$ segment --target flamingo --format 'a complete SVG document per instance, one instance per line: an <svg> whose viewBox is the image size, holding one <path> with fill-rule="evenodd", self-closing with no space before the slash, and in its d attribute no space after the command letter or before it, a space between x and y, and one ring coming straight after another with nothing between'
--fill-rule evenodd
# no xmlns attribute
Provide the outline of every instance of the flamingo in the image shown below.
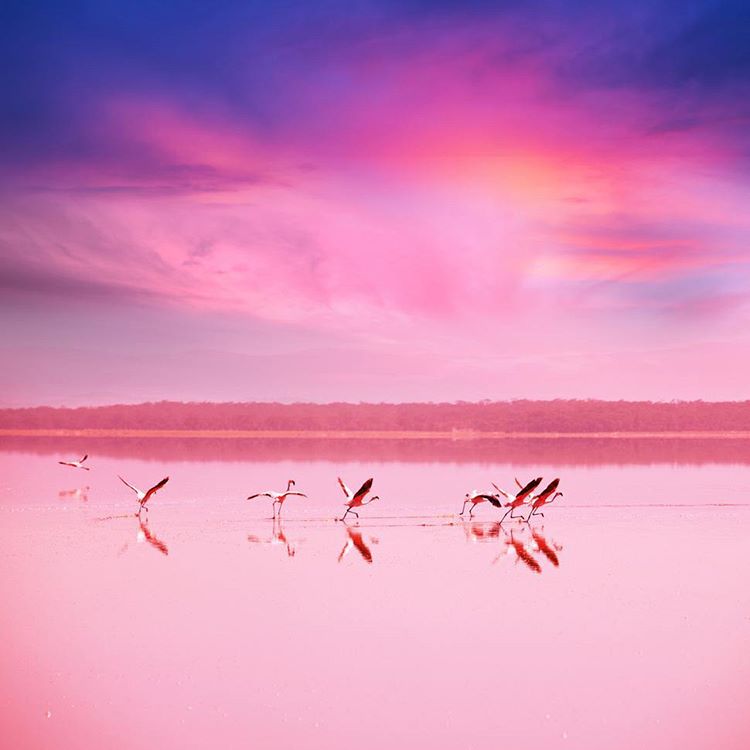
<svg viewBox="0 0 750 750"><path fill-rule="evenodd" d="M145 492L142 491L130 484L120 476L118 475L119 479L132 490L136 493L140 506L137 515L139 515L144 508L151 497L169 481L169 476L166 477Z"/></svg>
<svg viewBox="0 0 750 750"><path fill-rule="evenodd" d="M263 496L272 498L273 517L276 518L276 505L278 502L278 513L280 517L281 508L285 500L290 496L298 496L307 497L305 494L298 491L292 491L291 488L295 486L295 481L291 479L288 482L286 491L280 493L272 491L266 491L254 494L248 497L248 500Z"/></svg>
<svg viewBox="0 0 750 750"><path fill-rule="evenodd" d="M512 518L517 517L512 515L512 511L516 508L524 504L529 495L534 491L542 481L542 476L532 480L523 487L517 479L515 480L520 489L517 494L513 495L503 490L493 483L493 485L498 492L511 501L505 505L508 509L501 519L501 524L510 512ZM500 501L496 500L493 504L500 508Z"/></svg>
<svg viewBox="0 0 750 750"><path fill-rule="evenodd" d="M347 499L345 505L348 508L340 520L344 520L350 511L359 519L359 514L352 508L369 504L375 500L379 499L379 496L373 496L366 503L364 500L365 496L369 493L373 483L373 477L366 480L356 493L353 493L340 477L338 481Z"/></svg>
<svg viewBox="0 0 750 750"><path fill-rule="evenodd" d="M469 510L469 518L473 517L473 512L476 506L477 505L482 503L488 501L496 505L499 503L499 498L495 495L488 493L481 493L475 490L465 495L465 500L459 515L463 515L467 504L471 502L472 504Z"/></svg>
<svg viewBox="0 0 750 750"><path fill-rule="evenodd" d="M82 465L88 459L88 454L85 454L80 460L76 461L58 461L59 464L75 468L86 470L90 470L90 468Z"/></svg>
<svg viewBox="0 0 750 750"><path fill-rule="evenodd" d="M532 516L536 514L544 517L544 514L538 512L541 507L554 501L557 496L562 496L563 492L555 492L559 483L559 478L556 478L540 493L532 498L531 505L531 511L526 520L529 521Z"/></svg>
<svg viewBox="0 0 750 750"><path fill-rule="evenodd" d="M346 528L348 536L347 541L338 558L339 563L346 554L350 551L352 547L356 548L367 563L372 563L373 560L371 550L363 540L361 532L352 528L347 525Z"/></svg>

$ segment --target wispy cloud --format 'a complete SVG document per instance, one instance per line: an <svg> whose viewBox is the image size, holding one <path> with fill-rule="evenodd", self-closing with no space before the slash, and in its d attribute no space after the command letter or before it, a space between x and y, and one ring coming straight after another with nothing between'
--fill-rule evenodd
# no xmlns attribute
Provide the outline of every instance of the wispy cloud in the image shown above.
<svg viewBox="0 0 750 750"><path fill-rule="evenodd" d="M496 356L516 346L516 382L533 382L526 367L535 345L558 351L547 339L572 341L594 370L604 342L641 336L645 346L672 339L700 342L733 335L746 319L750 256L749 70L742 28L748 12L740 3L631 3L618 9L580 0L538 3L366 3L270 8L231 2L213 10L164 4L158 12L119 12L117 4L44 14L18 13L5 28L1 166L0 285L45 304L73 297L101 306L146 304L190 315L231 315L238 321L295 326L410 363L417 340L430 367L447 372L455 356L483 357L507 377ZM357 369L366 360L342 358L337 366ZM552 367L545 358L528 367Z"/></svg>

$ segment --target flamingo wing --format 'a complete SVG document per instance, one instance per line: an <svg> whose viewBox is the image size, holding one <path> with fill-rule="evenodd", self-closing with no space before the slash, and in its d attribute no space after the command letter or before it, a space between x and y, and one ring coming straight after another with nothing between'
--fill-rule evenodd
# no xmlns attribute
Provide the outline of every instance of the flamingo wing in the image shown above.
<svg viewBox="0 0 750 750"><path fill-rule="evenodd" d="M370 479L366 480L356 493L352 499L355 501L361 501L369 492L372 486L373 482L373 478L368 478Z"/></svg>
<svg viewBox="0 0 750 750"><path fill-rule="evenodd" d="M270 497L274 497L274 496L271 492L267 491L263 492L257 493L247 497L246 499L252 499L263 496Z"/></svg>
<svg viewBox="0 0 750 750"><path fill-rule="evenodd" d="M511 494L500 488L494 483L492 483L493 487L502 495L507 499L509 499L513 496Z"/></svg>
<svg viewBox="0 0 750 750"><path fill-rule="evenodd" d="M120 475L117 475L119 479L133 491L138 495L140 494L140 491L135 487L122 478Z"/></svg>
<svg viewBox="0 0 750 750"><path fill-rule="evenodd" d="M347 498L352 498L352 492L339 476L338 478L338 482Z"/></svg>
<svg viewBox="0 0 750 750"><path fill-rule="evenodd" d="M88 456L88 454L85 454L79 461L78 463L81 464L87 460Z"/></svg>
<svg viewBox="0 0 750 750"><path fill-rule="evenodd" d="M557 478L550 482L549 484L540 494L540 496L546 497L552 494L557 488L561 479Z"/></svg>
<svg viewBox="0 0 750 750"><path fill-rule="evenodd" d="M540 477L530 481L530 482L522 488L516 496L516 499L521 500L525 498L528 495L542 482L542 478Z"/></svg>
<svg viewBox="0 0 750 750"><path fill-rule="evenodd" d="M151 497L169 481L169 477L167 476L147 491L142 501L141 500L141 505L145 505Z"/></svg>
<svg viewBox="0 0 750 750"><path fill-rule="evenodd" d="M496 507L502 507L502 503L496 496L488 494L480 494L473 497L484 499L483 500L489 501L489 502Z"/></svg>

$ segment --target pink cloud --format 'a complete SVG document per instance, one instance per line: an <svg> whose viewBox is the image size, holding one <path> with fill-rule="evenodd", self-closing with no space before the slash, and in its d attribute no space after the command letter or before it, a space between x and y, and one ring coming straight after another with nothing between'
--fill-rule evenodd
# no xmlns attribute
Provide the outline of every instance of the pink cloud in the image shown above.
<svg viewBox="0 0 750 750"><path fill-rule="evenodd" d="M270 128L203 101L189 107L175 95L115 92L101 102L89 129L93 139L108 146L98 158L63 158L26 174L0 210L0 273L6 284L51 297L78 294L109 300L144 301L173 310L303 327L356 344L413 372L415 348L429 366L458 380L463 367L484 379L512 377L529 384L554 368L565 383L567 362L597 362L612 339L643 338L642 346L690 335L697 315L718 326L706 342L732 333L746 316L746 297L736 286L750 279L746 182L731 163L732 147L705 127L655 128L663 114L651 95L625 90L563 89L554 71L555 49L529 55L510 38L498 46L495 28L486 35L437 33L417 45L411 35L371 42L346 69L346 76L312 89L289 82L295 112ZM673 319L666 334L643 332L643 310L689 312L683 328ZM613 355L612 383L625 357ZM716 114L716 104L705 104L706 118Z"/></svg>

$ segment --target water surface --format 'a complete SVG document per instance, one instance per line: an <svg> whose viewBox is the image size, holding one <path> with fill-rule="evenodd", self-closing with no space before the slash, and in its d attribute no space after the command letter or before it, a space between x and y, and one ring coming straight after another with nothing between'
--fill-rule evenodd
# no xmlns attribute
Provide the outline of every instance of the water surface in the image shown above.
<svg viewBox="0 0 750 750"><path fill-rule="evenodd" d="M0 651L0 733L11 747L39 748L247 746L285 748L362 747L515 748L746 748L749 740L745 694L750 672L750 590L747 585L750 470L740 447L725 461L714 445L703 461L693 446L683 458L666 447L628 449L624 457L577 455L569 446L473 456L467 447L406 448L403 456L382 444L317 448L284 444L184 451L174 444L110 443L91 450L90 473L57 466L56 459L75 456L81 446L74 441L6 443L0 455L0 591L4 602ZM537 476L560 476L564 494L535 525L499 524L497 511L484 504L470 523L456 516L465 491ZM373 475L380 499L347 525L332 520L343 510L337 475L354 485ZM310 498L288 500L281 525L270 520L270 502L244 500L252 491L284 487L291 477ZM133 495L115 476L119 473L139 487L172 477L141 522L133 516Z"/></svg>

